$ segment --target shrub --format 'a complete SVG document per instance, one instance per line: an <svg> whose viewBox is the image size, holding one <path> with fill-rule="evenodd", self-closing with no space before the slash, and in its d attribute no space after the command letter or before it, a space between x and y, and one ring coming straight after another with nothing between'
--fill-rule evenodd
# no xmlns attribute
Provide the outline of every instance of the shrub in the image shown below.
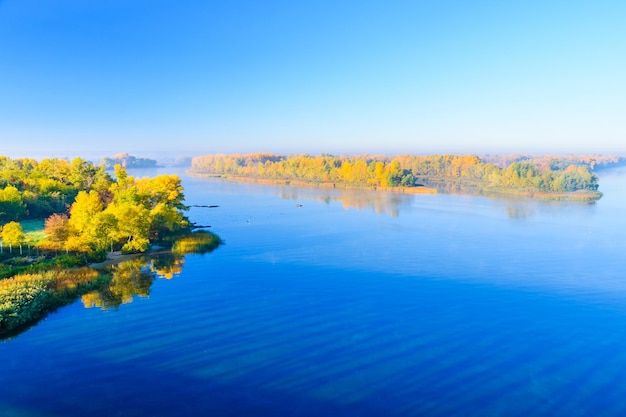
<svg viewBox="0 0 626 417"><path fill-rule="evenodd" d="M78 269L60 269L39 273L19 275L12 278L0 280L0 335L6 334L19 328L37 321L43 317L50 311L74 300L77 296L81 295L106 282L110 277L106 275L102 275L90 268L82 268Z"/></svg>
<svg viewBox="0 0 626 417"><path fill-rule="evenodd" d="M203 254L211 251L217 248L222 242L218 236L212 233L204 231L199 231L191 233L183 235L177 239L172 248L173 254L182 255L192 253L196 253Z"/></svg>
<svg viewBox="0 0 626 417"><path fill-rule="evenodd" d="M52 278L48 275L33 274L20 276L0 281L0 334L11 330L36 319L51 299L47 288Z"/></svg>

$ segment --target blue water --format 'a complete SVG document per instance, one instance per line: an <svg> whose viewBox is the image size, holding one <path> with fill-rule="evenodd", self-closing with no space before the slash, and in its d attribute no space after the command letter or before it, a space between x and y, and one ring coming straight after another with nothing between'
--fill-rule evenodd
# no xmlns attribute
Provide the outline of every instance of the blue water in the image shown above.
<svg viewBox="0 0 626 417"><path fill-rule="evenodd" d="M0 416L391 416L626 416L626 224L626 176L618 171L600 177L604 198L595 204L571 204L452 195L410 195L250 185L183 177L188 204L220 205L213 209L193 208L189 216L199 224L210 224L226 243L211 254L186 256L182 270L173 279L155 279L147 296L135 296L131 302L111 309L86 308L81 301L57 311L21 335L0 344Z"/></svg>

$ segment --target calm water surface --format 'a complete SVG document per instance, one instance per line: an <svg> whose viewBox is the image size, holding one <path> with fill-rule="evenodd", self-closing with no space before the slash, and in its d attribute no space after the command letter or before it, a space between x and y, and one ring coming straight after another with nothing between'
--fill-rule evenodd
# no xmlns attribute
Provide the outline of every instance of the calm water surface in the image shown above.
<svg viewBox="0 0 626 417"><path fill-rule="evenodd" d="M620 171L603 174L600 187L606 196L595 204L570 204L452 195L409 195L251 185L184 177L188 204L220 205L213 209L193 208L189 217L219 234L226 243L211 254L188 256L169 269L171 279L158 279L139 285L142 296L127 294L104 309L97 307L98 294L57 311L25 333L0 343L0 416L8 416L411 416L626 416L626 226L626 176Z"/></svg>

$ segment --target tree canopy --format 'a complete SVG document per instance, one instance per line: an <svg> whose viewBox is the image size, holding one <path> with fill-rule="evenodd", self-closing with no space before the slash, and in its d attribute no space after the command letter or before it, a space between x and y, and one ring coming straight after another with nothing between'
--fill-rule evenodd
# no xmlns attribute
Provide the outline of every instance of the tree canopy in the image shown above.
<svg viewBox="0 0 626 417"><path fill-rule="evenodd" d="M12 246L18 246L24 243L25 239L25 235L21 226L20 223L12 221L6 224L2 228L2 239L4 244Z"/></svg>
<svg viewBox="0 0 626 417"><path fill-rule="evenodd" d="M151 178L137 179L127 174L126 167L115 165L115 178L108 174L103 167L96 167L92 163L77 157L70 161L62 159L45 159L40 162L30 159L13 159L2 156L0 160L0 225L28 218L47 218L45 226L46 239L40 244L44 248L77 252L84 252L120 249L126 252L144 252L151 242L173 233L189 229L190 223L183 213L187 208L184 204L184 194L180 178L175 175L162 175Z"/></svg>
<svg viewBox="0 0 626 417"><path fill-rule="evenodd" d="M96 167L90 162L80 158L75 158L70 161L63 159L45 159L40 162L32 159L12 159L5 156L0 156L0 224L10 221L16 221L28 218L45 218L54 213L65 213L80 191L93 191L105 197L113 181L110 175L105 171L104 167Z"/></svg>
<svg viewBox="0 0 626 417"><path fill-rule="evenodd" d="M109 248L120 248L125 252L144 252L152 240L159 239L166 235L189 229L190 223L183 213L187 208L183 203L184 199L183 188L179 177L174 175L162 175L152 178L137 179L127 175L125 168L116 165L116 179L109 188L109 201L93 190L88 192L84 191L79 192L74 203L71 207L68 222L68 237L65 243L66 248L73 251L86 251L105 250Z"/></svg>

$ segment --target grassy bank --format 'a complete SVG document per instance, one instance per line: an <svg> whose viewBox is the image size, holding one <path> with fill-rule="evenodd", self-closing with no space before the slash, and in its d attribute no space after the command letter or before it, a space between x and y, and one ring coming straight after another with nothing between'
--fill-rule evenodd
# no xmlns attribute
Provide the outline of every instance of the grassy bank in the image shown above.
<svg viewBox="0 0 626 417"><path fill-rule="evenodd" d="M40 256L36 257L20 256L9 256L4 253L4 258L0 259L0 279L10 278L17 275L42 273L54 269L60 269L75 268L88 265L91 262L98 262L103 260L107 257L103 251L97 253L63 254L55 256Z"/></svg>
<svg viewBox="0 0 626 417"><path fill-rule="evenodd" d="M78 297L108 282L110 275L102 274L91 268L77 268L75 269L60 269L52 270L41 273L19 275L11 278L0 280L0 338L11 336L39 320L52 310L72 302Z"/></svg>

